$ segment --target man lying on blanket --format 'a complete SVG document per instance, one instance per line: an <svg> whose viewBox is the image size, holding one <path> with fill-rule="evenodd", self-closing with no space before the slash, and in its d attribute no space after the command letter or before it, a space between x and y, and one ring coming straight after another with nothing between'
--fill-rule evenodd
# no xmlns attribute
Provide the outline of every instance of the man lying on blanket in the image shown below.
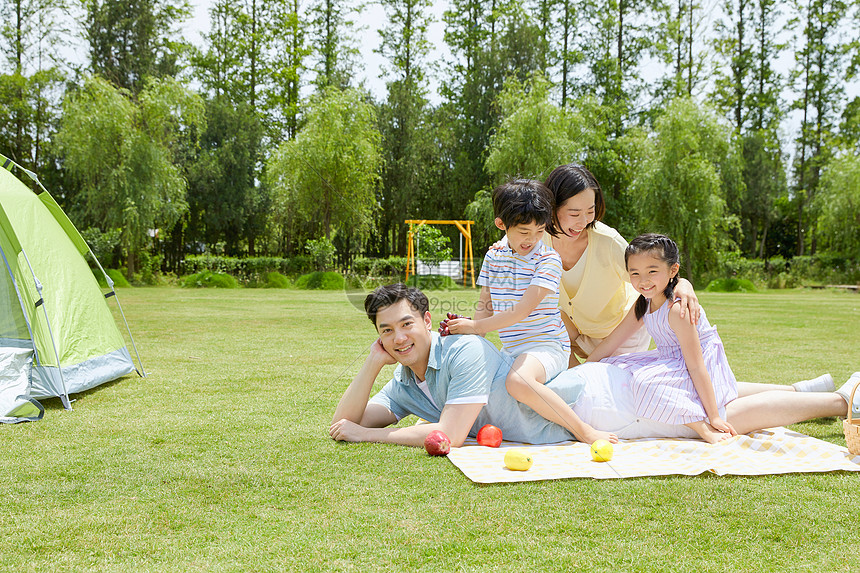
<svg viewBox="0 0 860 573"><path fill-rule="evenodd" d="M395 284L378 288L366 298L365 308L379 335L362 367L344 393L334 414L330 435L334 440L356 442L379 442L421 446L429 432L436 430L444 431L454 446L459 446L485 424L493 424L501 429L506 440L542 444L575 439L569 431L545 419L511 397L506 390L505 379L510 368L509 361L488 341L476 335L451 335L442 337L433 330L427 297L418 289ZM697 437L691 428L660 423L636 417L629 385L630 373L611 365L598 363L587 363L562 373L546 384L567 401L582 420L597 429L614 433L623 439L654 437ZM762 391L760 384L756 393L738 398L726 405L726 417L739 434L764 428L791 424L813 418L846 415L848 395L860 373L856 373L837 392L795 392L791 386L771 386L772 390ZM370 398L371 389L382 368L397 363L394 376L378 394ZM431 423L402 427L388 427L409 414L417 415Z"/></svg>

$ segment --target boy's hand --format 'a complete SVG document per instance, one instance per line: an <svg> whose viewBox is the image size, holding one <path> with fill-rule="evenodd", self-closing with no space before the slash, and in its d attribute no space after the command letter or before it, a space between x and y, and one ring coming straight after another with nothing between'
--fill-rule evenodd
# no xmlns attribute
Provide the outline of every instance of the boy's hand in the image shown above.
<svg viewBox="0 0 860 573"><path fill-rule="evenodd" d="M447 329L450 334L472 334L481 335L477 328L477 321L467 318L457 318L455 319L451 319L446 322Z"/></svg>
<svg viewBox="0 0 860 573"><path fill-rule="evenodd" d="M447 314L447 318L440 321L439 332L441 336L446 336L450 334L459 334L450 332L448 322L455 319L470 319L467 317L449 312Z"/></svg>

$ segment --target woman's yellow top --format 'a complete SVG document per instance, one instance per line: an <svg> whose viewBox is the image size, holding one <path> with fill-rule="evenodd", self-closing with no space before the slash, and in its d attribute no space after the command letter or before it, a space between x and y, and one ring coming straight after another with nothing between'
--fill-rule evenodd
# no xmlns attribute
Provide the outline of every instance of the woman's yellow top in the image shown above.
<svg viewBox="0 0 860 573"><path fill-rule="evenodd" d="M588 237L588 246L585 253L585 268L581 286L572 298L566 290L563 283L559 285L559 306L562 311L566 312L581 334L596 338L605 338L620 322L638 298L638 294L630 283L624 258L624 253L628 243L616 230L598 221L593 227L587 229ZM547 234L543 240L551 245L552 237Z"/></svg>

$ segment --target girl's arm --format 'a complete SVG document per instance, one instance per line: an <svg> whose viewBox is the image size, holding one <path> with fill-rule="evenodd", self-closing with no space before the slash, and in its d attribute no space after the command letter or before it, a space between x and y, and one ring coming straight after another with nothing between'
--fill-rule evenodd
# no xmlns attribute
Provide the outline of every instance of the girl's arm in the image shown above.
<svg viewBox="0 0 860 573"><path fill-rule="evenodd" d="M681 308L675 303L670 309L668 319L670 326L677 335L687 368L711 426L720 431L736 435L734 428L720 417L717 405L712 381L704 363L699 336L697 329L681 316Z"/></svg>
<svg viewBox="0 0 860 573"><path fill-rule="evenodd" d="M462 318L448 320L447 325L451 334L478 334L483 336L487 333L519 323L529 316L543 299L553 291L536 285L531 285L526 290L519 302L509 309L502 311L494 310L491 316L474 320Z"/></svg>
<svg viewBox="0 0 860 573"><path fill-rule="evenodd" d="M642 319L637 319L633 307L631 307L625 316L615 329L601 342L587 358L587 362L596 362L611 355L641 327Z"/></svg>
<svg viewBox="0 0 860 573"><path fill-rule="evenodd" d="M694 290L692 284L686 279L679 277L679 281L674 290L673 298L680 298L679 306L681 319L688 315L691 324L696 325L699 319L701 308Z"/></svg>

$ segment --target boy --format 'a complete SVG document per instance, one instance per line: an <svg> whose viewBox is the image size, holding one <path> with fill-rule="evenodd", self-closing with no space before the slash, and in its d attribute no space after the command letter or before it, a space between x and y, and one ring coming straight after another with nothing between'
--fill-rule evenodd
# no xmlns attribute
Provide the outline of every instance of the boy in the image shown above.
<svg viewBox="0 0 860 573"><path fill-rule="evenodd" d="M568 429L582 442L591 443L600 438L617 442L615 434L598 431L583 422L559 396L543 385L568 367L570 344L558 307L559 285L562 271L561 256L540 241L552 216L552 193L540 182L532 180L514 180L498 187L493 191L494 224L506 234L507 246L499 250L491 249L485 256L478 282L481 287L480 300L475 319L457 318L446 321L450 334L478 334L482 336L491 331L499 331L504 353L513 362L505 383L510 396L530 407L543 417Z"/></svg>

